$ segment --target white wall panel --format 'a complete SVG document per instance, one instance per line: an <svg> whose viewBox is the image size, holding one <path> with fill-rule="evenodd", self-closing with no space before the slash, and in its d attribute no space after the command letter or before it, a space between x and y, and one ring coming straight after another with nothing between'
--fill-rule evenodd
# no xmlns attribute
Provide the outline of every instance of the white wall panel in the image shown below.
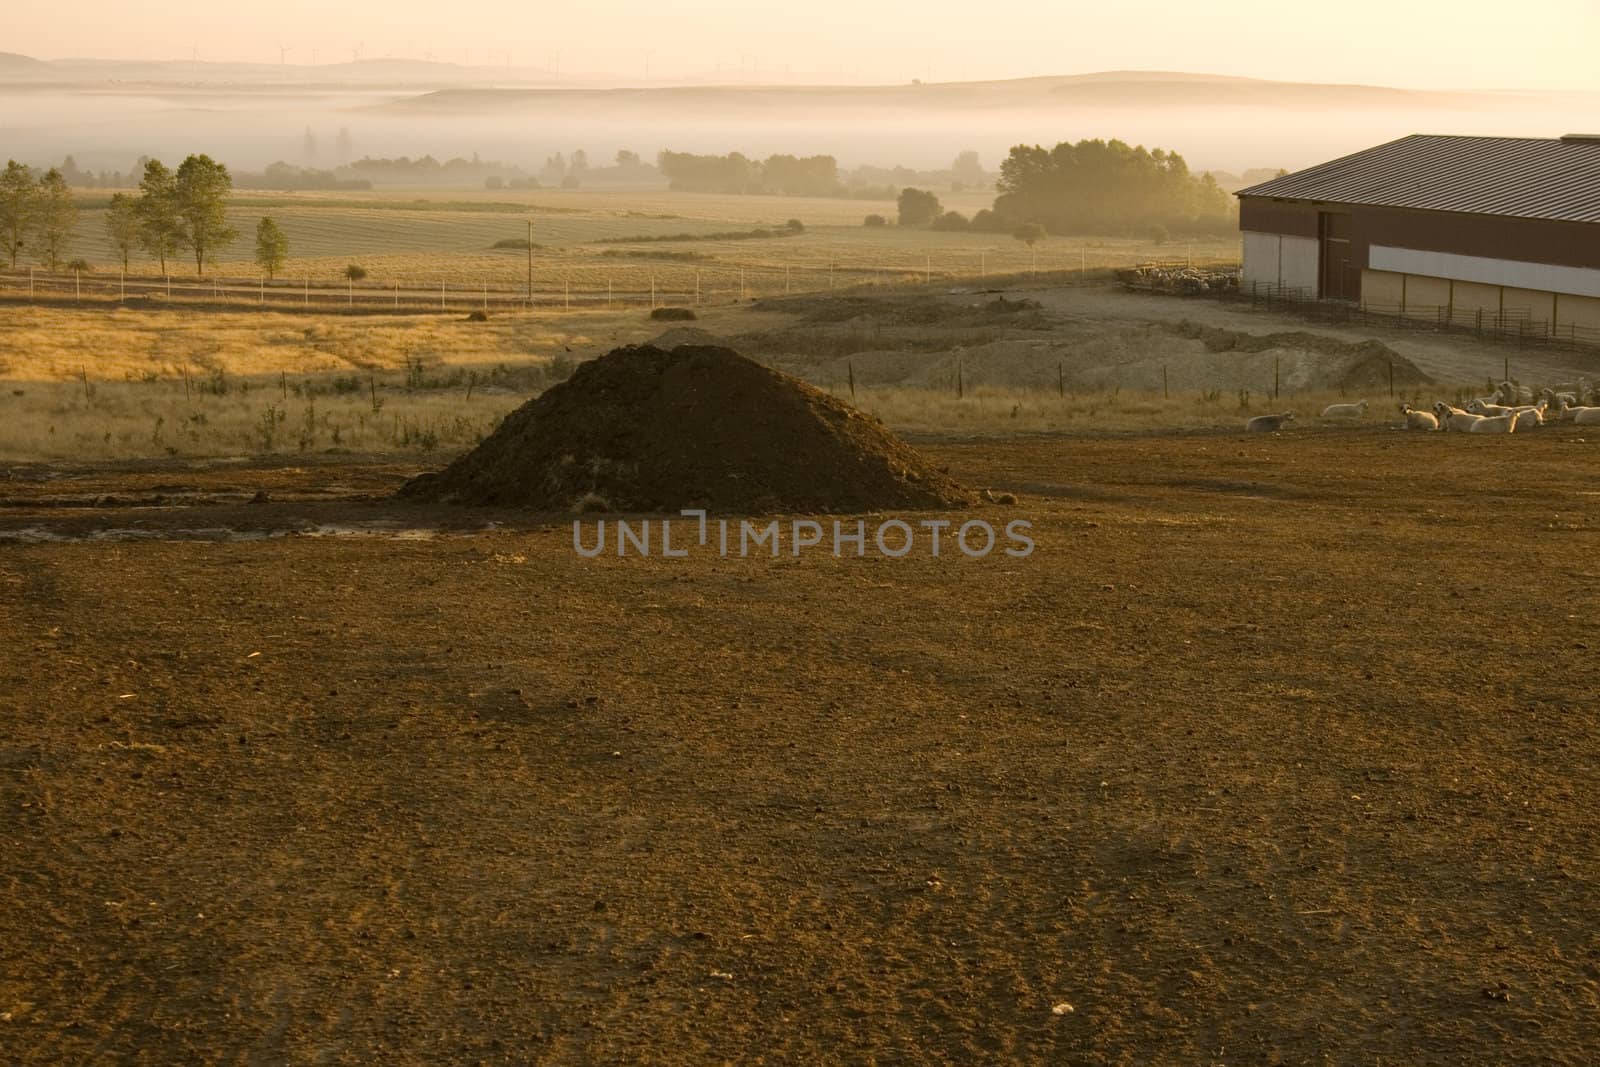
<svg viewBox="0 0 1600 1067"><path fill-rule="evenodd" d="M1374 244L1370 247L1369 266L1374 269L1588 297L1600 297L1600 270L1382 246Z"/></svg>

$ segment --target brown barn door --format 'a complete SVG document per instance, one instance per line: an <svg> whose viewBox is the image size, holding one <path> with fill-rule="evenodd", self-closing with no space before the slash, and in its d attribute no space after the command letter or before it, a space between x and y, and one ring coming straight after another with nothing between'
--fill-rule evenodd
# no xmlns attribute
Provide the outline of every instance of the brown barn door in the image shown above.
<svg viewBox="0 0 1600 1067"><path fill-rule="evenodd" d="M1359 298L1360 272L1352 261L1351 215L1324 212L1319 214L1320 256L1319 285L1319 297L1324 299L1355 300Z"/></svg>

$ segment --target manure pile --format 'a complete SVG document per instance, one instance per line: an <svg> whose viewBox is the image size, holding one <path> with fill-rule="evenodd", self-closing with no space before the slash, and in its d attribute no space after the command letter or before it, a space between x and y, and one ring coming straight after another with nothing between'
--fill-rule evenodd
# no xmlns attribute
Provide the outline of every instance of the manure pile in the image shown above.
<svg viewBox="0 0 1600 1067"><path fill-rule="evenodd" d="M418 476L400 490L402 497L433 502L517 507L548 511L601 510L656 513L696 507L719 513L838 512L959 507L973 502L969 493L870 417L802 382L768 369L723 346L683 345L669 352L652 346L624 347L579 366L570 379L512 412L484 443L437 473Z"/></svg>

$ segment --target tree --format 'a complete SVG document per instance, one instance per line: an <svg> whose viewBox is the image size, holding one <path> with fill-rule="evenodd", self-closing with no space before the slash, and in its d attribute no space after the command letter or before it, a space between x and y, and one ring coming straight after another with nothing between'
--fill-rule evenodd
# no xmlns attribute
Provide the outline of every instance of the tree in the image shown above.
<svg viewBox="0 0 1600 1067"><path fill-rule="evenodd" d="M368 271L359 265L351 264L345 270L343 274L349 282L361 281L368 277Z"/></svg>
<svg viewBox="0 0 1600 1067"><path fill-rule="evenodd" d="M1064 142L1048 150L1040 146L1017 145L1002 164L994 210L1005 217L1037 221L1054 233L1139 233L1159 224L1178 232L1230 232L1235 228L1232 201L1209 174L1193 175L1180 154L1159 149L1149 150L1117 140L1086 140L1073 144Z"/></svg>
<svg viewBox="0 0 1600 1067"><path fill-rule="evenodd" d="M225 166L212 160L208 155L190 155L176 171L175 188L178 213L182 226L182 243L194 252L198 275L203 272L206 259L238 237L237 232L228 225L226 217L226 200L232 188L232 180Z"/></svg>
<svg viewBox="0 0 1600 1067"><path fill-rule="evenodd" d="M59 168L51 168L38 182L35 235L35 249L44 260L49 271L56 272L66 251L78 218L78 210L66 181Z"/></svg>
<svg viewBox="0 0 1600 1067"><path fill-rule="evenodd" d="M128 269L131 252L140 244L141 224L138 201L128 194L120 192L112 195L105 218L106 232L112 246L120 256L124 272Z"/></svg>
<svg viewBox="0 0 1600 1067"><path fill-rule="evenodd" d="M270 278L275 277L276 272L283 267L287 258L288 246L287 240L281 229L271 217L263 217L258 223L256 230L256 240L255 261Z"/></svg>
<svg viewBox="0 0 1600 1067"><path fill-rule="evenodd" d="M949 211L941 214L931 224L932 229L942 231L963 231L970 228L969 220L958 211Z"/></svg>
<svg viewBox="0 0 1600 1067"><path fill-rule="evenodd" d="M1036 222L1028 222L1017 227L1013 232L1013 237L1026 245L1032 254L1032 263L1029 271L1036 271L1037 265L1036 244L1046 236L1046 232L1043 226Z"/></svg>
<svg viewBox="0 0 1600 1067"><path fill-rule="evenodd" d="M899 225L905 226L929 223L941 214L941 206L937 196L930 192L913 188L905 188L900 192L897 203Z"/></svg>
<svg viewBox="0 0 1600 1067"><path fill-rule="evenodd" d="M19 255L29 243L36 224L38 191L31 172L26 166L11 159L0 177L0 247L9 258L10 265L14 270Z"/></svg>
<svg viewBox="0 0 1600 1067"><path fill-rule="evenodd" d="M150 255L158 259L163 274L167 273L167 261L177 253L182 243L183 226L178 211L176 181L173 172L158 160L146 160L140 182L141 193L137 203L140 227L140 243Z"/></svg>
<svg viewBox="0 0 1600 1067"><path fill-rule="evenodd" d="M951 168L953 182L965 186L982 186L986 179L978 153L972 150L961 151L954 161Z"/></svg>
<svg viewBox="0 0 1600 1067"><path fill-rule="evenodd" d="M635 168L642 165L642 159L638 153L630 150L618 150L615 157L616 166L620 168Z"/></svg>
<svg viewBox="0 0 1600 1067"><path fill-rule="evenodd" d="M882 227L886 225L887 221L883 215L879 214L868 214L864 220L864 226L869 227Z"/></svg>

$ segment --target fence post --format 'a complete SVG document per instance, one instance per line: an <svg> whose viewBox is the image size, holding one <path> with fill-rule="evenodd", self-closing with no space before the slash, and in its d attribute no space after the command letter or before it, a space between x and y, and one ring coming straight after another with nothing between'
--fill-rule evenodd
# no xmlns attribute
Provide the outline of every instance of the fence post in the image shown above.
<svg viewBox="0 0 1600 1067"><path fill-rule="evenodd" d="M925 284L931 284L931 253L925 255Z"/></svg>
<svg viewBox="0 0 1600 1067"><path fill-rule="evenodd" d="M124 269L119 276L119 300L125 303L126 295L126 272Z"/></svg>
<svg viewBox="0 0 1600 1067"><path fill-rule="evenodd" d="M81 302L81 278L79 270L74 270L75 292L75 300Z"/></svg>
<svg viewBox="0 0 1600 1067"><path fill-rule="evenodd" d="M446 282L441 279L440 292L440 305L441 311L444 311L446 306Z"/></svg>
<svg viewBox="0 0 1600 1067"><path fill-rule="evenodd" d="M261 274L259 281L259 303L264 307L265 297L265 274Z"/></svg>
<svg viewBox="0 0 1600 1067"><path fill-rule="evenodd" d="M1168 367L1164 364L1162 368L1163 378L1163 395L1164 399L1169 399L1168 378Z"/></svg>
<svg viewBox="0 0 1600 1067"><path fill-rule="evenodd" d="M746 292L745 281L745 271L743 267L739 267L739 298L741 301L745 299Z"/></svg>
<svg viewBox="0 0 1600 1067"><path fill-rule="evenodd" d="M790 292L790 268L787 264L785 267L785 274L784 291L786 295Z"/></svg>
<svg viewBox="0 0 1600 1067"><path fill-rule="evenodd" d="M853 370L853 360L847 363L850 395L854 399L856 394Z"/></svg>
<svg viewBox="0 0 1600 1067"><path fill-rule="evenodd" d="M958 399L964 397L964 387L963 364L962 360L958 355L958 362L957 387Z"/></svg>
<svg viewBox="0 0 1600 1067"><path fill-rule="evenodd" d="M1058 397L1064 399L1064 363L1058 361Z"/></svg>
<svg viewBox="0 0 1600 1067"><path fill-rule="evenodd" d="M564 309L570 310L570 276L564 280Z"/></svg>
<svg viewBox="0 0 1600 1067"><path fill-rule="evenodd" d="M32 302L34 298L34 268L30 266L29 271L29 301Z"/></svg>
<svg viewBox="0 0 1600 1067"><path fill-rule="evenodd" d="M694 303L697 308L701 305L701 274L699 268L694 271Z"/></svg>
<svg viewBox="0 0 1600 1067"><path fill-rule="evenodd" d="M1281 356L1275 355L1274 360L1274 400L1280 397L1280 379Z"/></svg>
<svg viewBox="0 0 1600 1067"><path fill-rule="evenodd" d="M653 310L657 307L656 286L656 280L653 270L650 274L650 309Z"/></svg>

